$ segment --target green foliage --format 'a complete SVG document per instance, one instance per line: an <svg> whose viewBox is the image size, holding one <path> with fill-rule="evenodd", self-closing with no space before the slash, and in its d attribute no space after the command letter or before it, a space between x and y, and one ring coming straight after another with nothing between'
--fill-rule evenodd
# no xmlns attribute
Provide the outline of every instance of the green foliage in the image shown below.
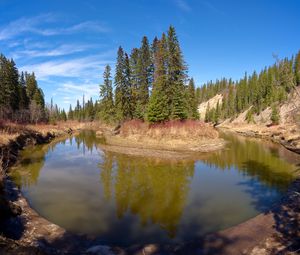
<svg viewBox="0 0 300 255"><path fill-rule="evenodd" d="M249 109L246 115L246 121L249 123L253 123L254 121L254 116L253 107L250 108L252 109Z"/></svg>
<svg viewBox="0 0 300 255"><path fill-rule="evenodd" d="M0 58L0 118L23 122L28 122L47 121L47 117L45 113L45 104L43 91L38 86L34 73L30 74L24 73L19 74L14 61L8 59L3 55L1 53Z"/></svg>
<svg viewBox="0 0 300 255"><path fill-rule="evenodd" d="M295 71L295 75L296 85L299 85L300 83L300 50L299 50L295 58L295 65L294 67Z"/></svg>
<svg viewBox="0 0 300 255"><path fill-rule="evenodd" d="M188 112L188 118L191 119L199 119L198 106L196 99L196 95L195 86L193 78L192 77L189 81L189 83L187 89L187 94Z"/></svg>
<svg viewBox="0 0 300 255"><path fill-rule="evenodd" d="M109 122L113 121L115 117L115 113L113 97L113 92L111 76L111 67L108 65L106 65L104 73L103 72L104 84L100 86L100 102L98 115L99 119L106 121L104 122Z"/></svg>
<svg viewBox="0 0 300 255"><path fill-rule="evenodd" d="M217 94L223 94L223 102L220 108L220 114L210 110L206 114L205 121L213 121L212 116L216 114L215 121L218 117L223 119L227 118L231 118L253 106L250 112L248 112L247 121L252 122L252 114L258 114L263 110L272 105L284 102L287 98L288 93L295 88L297 77L297 67L299 67L299 58L298 54L295 61L292 59L290 60L286 58L282 60L277 60L275 64L267 68L265 68L258 74L254 71L251 76L246 74L243 78L238 81L234 82L230 79L217 80L216 82L210 82L201 87L196 89L196 99L198 103L200 103L208 100Z"/></svg>
<svg viewBox="0 0 300 255"><path fill-rule="evenodd" d="M277 105L273 105L272 107L271 118L272 124L278 125L279 123L280 118L278 110L276 106Z"/></svg>

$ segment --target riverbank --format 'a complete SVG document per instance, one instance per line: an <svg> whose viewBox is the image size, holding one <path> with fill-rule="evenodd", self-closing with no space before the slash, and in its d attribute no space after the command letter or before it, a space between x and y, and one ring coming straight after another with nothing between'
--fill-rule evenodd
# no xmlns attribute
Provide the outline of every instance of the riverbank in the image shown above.
<svg viewBox="0 0 300 255"><path fill-rule="evenodd" d="M230 131L244 136L257 138L269 140L280 144L286 148L296 153L300 153L300 129L298 125L290 123L288 123L281 125L269 125L271 126L261 124L231 123L223 123L219 125L218 124L218 128Z"/></svg>
<svg viewBox="0 0 300 255"><path fill-rule="evenodd" d="M66 234L65 230L41 217L31 208L28 202L23 196L20 191L10 179L7 175L10 167L18 162L18 156L20 151L27 146L49 143L56 138L66 137L73 134L79 130L85 128L85 124L79 123L68 122L66 123L60 123L56 125L22 125L11 123L1 123L0 144L1 165L0 168L0 210L1 214L0 221L0 254L56 254L51 246L42 243L51 243L51 241L61 238Z"/></svg>

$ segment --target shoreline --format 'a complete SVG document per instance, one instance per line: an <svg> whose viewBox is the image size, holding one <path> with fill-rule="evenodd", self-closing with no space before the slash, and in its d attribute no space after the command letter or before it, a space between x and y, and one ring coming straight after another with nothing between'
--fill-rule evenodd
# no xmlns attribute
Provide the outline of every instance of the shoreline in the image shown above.
<svg viewBox="0 0 300 255"><path fill-rule="evenodd" d="M287 126L277 125L279 126L268 127L264 125L240 124L236 125L232 124L221 124L217 126L217 129L224 130L241 135L247 137L260 138L258 139L268 140L281 145L287 149L295 153L300 154L300 130L295 126Z"/></svg>
<svg viewBox="0 0 300 255"><path fill-rule="evenodd" d="M194 254L197 250L197 254L228 254L232 255L237 254L249 254L253 255L272 254L275 250L279 252L283 251L286 252L289 247L291 240L285 240L284 238L292 239L293 235L285 237L282 233L285 229L279 229L281 224L278 219L286 224L283 225L291 226L295 225L295 215L298 217L297 211L300 206L300 196L295 196L300 190L300 177L291 184L288 191L284 196L281 201L272 208L267 213L262 213L240 224L218 232L206 235L201 239L182 244L174 245L158 245L154 244L142 245L137 245L123 248L117 247L111 247L101 244L101 240L92 236L73 234L41 217L38 213L31 208L28 202L23 196L21 192L5 173L3 177L4 187L8 204L13 213L7 223L10 227L15 227L20 236L18 240L0 235L0 252L7 254L17 254L23 252L22 254L66 254L74 252L77 254L96 254L101 251L104 254L158 254L162 253L167 254ZM29 144L48 143L64 135L68 135L68 131L57 134L47 135L37 134L26 143L17 145L20 141L16 141L14 145L17 150L20 150ZM18 152L11 150L7 150L13 160L8 162L16 163L18 159ZM280 238L284 240L288 247L284 246ZM296 235L300 231L296 229ZM294 217L290 217L294 213ZM295 236L295 229L293 233Z"/></svg>
<svg viewBox="0 0 300 255"><path fill-rule="evenodd" d="M206 153L215 151L223 149L227 143L225 140L220 138L203 140L192 144L186 143L177 143L169 140L170 144L169 142L166 146L164 140L158 141L152 140L149 144L149 139L129 139L125 137L116 136L104 134L103 136L105 139L105 144L98 145L101 149L118 153L135 156L156 157L164 159L189 159L203 157Z"/></svg>

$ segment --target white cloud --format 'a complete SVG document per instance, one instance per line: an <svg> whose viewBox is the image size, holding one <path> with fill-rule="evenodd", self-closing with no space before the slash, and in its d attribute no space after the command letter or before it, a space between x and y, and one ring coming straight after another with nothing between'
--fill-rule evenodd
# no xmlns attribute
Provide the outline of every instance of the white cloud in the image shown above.
<svg viewBox="0 0 300 255"><path fill-rule="evenodd" d="M95 46L93 45L87 45L89 44L84 45L68 44L64 44L57 47L58 48L48 49L44 49L40 50L34 49L36 50L31 49L21 50L18 51L13 54L13 58L17 59L21 57L28 57L32 58L37 57L49 57L58 56L69 55L75 53L82 52Z"/></svg>
<svg viewBox="0 0 300 255"><path fill-rule="evenodd" d="M179 8L183 11L188 12L192 10L190 6L189 7L188 3L183 0L176 0L176 3Z"/></svg>
<svg viewBox="0 0 300 255"><path fill-rule="evenodd" d="M44 14L34 17L26 18L24 17L11 22L0 29L0 41L7 40L17 36L21 34L28 33L28 32L38 34L44 36L50 36L64 34L69 34L81 32L90 31L104 33L109 31L110 29L104 25L97 22L91 21L85 21L68 27L50 28L42 28L41 26L42 24L57 23L56 16L52 14Z"/></svg>
<svg viewBox="0 0 300 255"><path fill-rule="evenodd" d="M26 32L30 32L41 33L41 30L37 29L37 26L41 23L45 23L52 22L54 17L52 14L44 14L34 17L28 18L24 18L24 17L11 22L0 29L0 40L5 40Z"/></svg>
<svg viewBox="0 0 300 255"><path fill-rule="evenodd" d="M87 100L92 97L97 99L99 96L99 83L94 82L89 82L87 83L79 81L70 81L65 83L64 83L56 90L57 96L61 96L63 100L62 100L64 104L71 104L75 105L76 100L78 99L81 101L82 96L84 95L87 102Z"/></svg>
<svg viewBox="0 0 300 255"><path fill-rule="evenodd" d="M91 78L96 76L96 75L100 77L105 65L113 62L108 59L112 53L115 53L115 51L108 51L108 52L98 55L91 56L79 58L75 58L66 60L58 60L48 61L30 65L27 65L20 67L20 70L31 72L35 72L36 75L39 80L46 80L51 77L55 76L66 77Z"/></svg>

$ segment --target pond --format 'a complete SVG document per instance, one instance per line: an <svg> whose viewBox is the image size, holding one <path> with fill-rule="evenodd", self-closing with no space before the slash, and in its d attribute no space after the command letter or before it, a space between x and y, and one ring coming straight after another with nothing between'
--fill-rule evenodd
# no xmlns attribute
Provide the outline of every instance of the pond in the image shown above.
<svg viewBox="0 0 300 255"><path fill-rule="evenodd" d="M11 176L31 205L39 214L54 223L72 232L95 235L100 238L105 244L126 246L138 243L168 243L189 241L208 233L224 229L236 225L265 211L281 197L295 177L297 168L296 164L300 162L299 156L275 144L227 134L222 135L228 142L226 149L215 152L196 155L196 159L172 160L132 156L107 151L101 147L103 141L97 137L93 131L83 131L78 135L62 140L57 140L48 145L34 146L22 151L20 164L12 169Z"/></svg>

